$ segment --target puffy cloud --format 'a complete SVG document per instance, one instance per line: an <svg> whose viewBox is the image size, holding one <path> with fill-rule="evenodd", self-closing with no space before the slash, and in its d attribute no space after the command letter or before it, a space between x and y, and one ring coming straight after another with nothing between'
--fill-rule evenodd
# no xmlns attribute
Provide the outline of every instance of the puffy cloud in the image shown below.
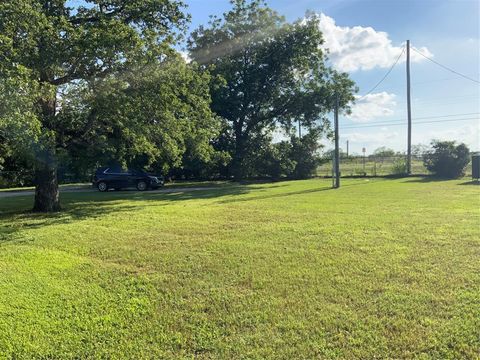
<svg viewBox="0 0 480 360"><path fill-rule="evenodd" d="M339 71L352 72L359 70L369 70L376 67L387 68L391 66L403 50L403 43L395 47L389 37L388 33L376 30L371 27L353 26L355 27L343 27L336 25L334 19L322 13L320 15L320 28L323 33L325 41L325 47L329 49L330 57L334 65ZM411 51L411 61L415 63L426 59L414 51ZM416 49L426 56L433 57L432 53L425 47L421 47ZM405 62L405 57L399 61Z"/></svg>
<svg viewBox="0 0 480 360"><path fill-rule="evenodd" d="M376 118L388 116L392 115L397 104L395 100L396 96L394 93L381 92L369 94L362 98L359 96L356 97L362 99L352 106L352 114L347 117L354 122L367 122Z"/></svg>
<svg viewBox="0 0 480 360"><path fill-rule="evenodd" d="M435 129L424 131L413 131L413 139L414 143L428 144L432 139L446 141L444 140L462 142L468 145L472 151L480 151L480 118L469 123L457 126L453 128L451 127L444 129Z"/></svg>

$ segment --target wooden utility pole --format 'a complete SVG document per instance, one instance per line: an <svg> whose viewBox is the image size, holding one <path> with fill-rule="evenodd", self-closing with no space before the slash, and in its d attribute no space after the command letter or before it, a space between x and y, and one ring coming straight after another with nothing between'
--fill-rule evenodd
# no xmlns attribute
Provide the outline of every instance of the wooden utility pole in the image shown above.
<svg viewBox="0 0 480 360"><path fill-rule="evenodd" d="M406 64L407 86L407 106L408 126L407 133L408 131L407 140L407 175L411 175L411 134L412 130L411 113L411 102L410 79L410 40L407 40L406 47Z"/></svg>
<svg viewBox="0 0 480 360"><path fill-rule="evenodd" d="M335 107L334 117L335 137L335 159L334 163L335 175L335 179L334 188L339 188L340 186L340 169L339 164L340 166L339 149L339 122L338 118L339 112L339 97L337 94L336 98Z"/></svg>
<svg viewBox="0 0 480 360"><path fill-rule="evenodd" d="M349 140L347 140L346 143L346 156L348 159L349 155Z"/></svg>

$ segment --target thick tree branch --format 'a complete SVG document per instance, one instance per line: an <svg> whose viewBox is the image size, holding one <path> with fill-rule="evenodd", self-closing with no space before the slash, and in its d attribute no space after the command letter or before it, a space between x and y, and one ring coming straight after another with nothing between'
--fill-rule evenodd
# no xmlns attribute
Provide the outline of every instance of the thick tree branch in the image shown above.
<svg viewBox="0 0 480 360"><path fill-rule="evenodd" d="M89 23L98 23L102 18L105 19L105 18L109 19L113 18L118 15L122 14L126 6L122 6L117 9L107 13L101 12L100 11L100 15L95 16L83 17L75 17L69 20L69 22L73 25L81 25Z"/></svg>

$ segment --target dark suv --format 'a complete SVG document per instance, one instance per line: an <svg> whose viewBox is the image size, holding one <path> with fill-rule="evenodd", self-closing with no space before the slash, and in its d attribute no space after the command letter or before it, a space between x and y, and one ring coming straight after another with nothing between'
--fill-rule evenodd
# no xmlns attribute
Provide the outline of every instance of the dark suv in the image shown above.
<svg viewBox="0 0 480 360"><path fill-rule="evenodd" d="M142 191L149 189L156 189L164 185L164 181L162 177L153 176L149 175L143 171L135 170L126 170L115 168L104 167L97 170L93 179L93 184L99 191L103 192L112 189L119 190L123 188L135 187L137 190Z"/></svg>

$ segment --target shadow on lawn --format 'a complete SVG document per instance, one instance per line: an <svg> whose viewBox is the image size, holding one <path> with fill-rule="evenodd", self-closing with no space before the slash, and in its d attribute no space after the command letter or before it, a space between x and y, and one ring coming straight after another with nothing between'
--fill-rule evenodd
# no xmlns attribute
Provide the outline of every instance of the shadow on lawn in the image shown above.
<svg viewBox="0 0 480 360"><path fill-rule="evenodd" d="M261 194L270 190L287 186L287 184L270 184L233 185L226 187L210 188L191 190L183 190L179 188L171 192L149 192L127 191L102 193L98 192L72 192L60 194L63 210L56 213L34 213L28 210L32 205L32 197L7 198L0 206L0 245L2 242L20 240L16 235L22 231L53 225L65 224L86 219L98 218L110 213L132 212L150 206L146 203L152 200L156 202L155 206L165 206L182 201L208 199L220 199L216 202L220 204L257 200L280 198L332 190L332 187L325 187L273 194ZM244 198L236 196L252 193L256 192L256 196ZM360 183L345 186L362 185Z"/></svg>
<svg viewBox="0 0 480 360"><path fill-rule="evenodd" d="M236 199L231 199L221 200L220 203L226 203L241 202L261 200L267 199L282 198L290 196L301 195L305 194L321 192L323 191L334 190L330 187L324 187L322 188L308 189L300 191L287 192L283 193L267 195L263 195L253 197Z"/></svg>
<svg viewBox="0 0 480 360"><path fill-rule="evenodd" d="M337 191L329 185L325 187L317 188L301 190L302 191L285 192L277 194L263 195L253 197L221 200L220 203L226 203L241 202L259 200L267 199L282 198L290 196L301 195L321 192L326 191ZM345 185L341 185L341 188L348 188L354 186L359 186L369 184L366 182L355 182L357 183L352 183ZM271 189L272 187L266 188ZM263 190L267 189L261 188Z"/></svg>
<svg viewBox="0 0 480 360"><path fill-rule="evenodd" d="M426 176L422 177L410 178L405 182L412 183L426 183L439 182L443 182L455 180L460 180L458 179L444 178L432 176ZM458 184L459 185L480 185L480 181L476 180L470 180L472 181L468 181Z"/></svg>
<svg viewBox="0 0 480 360"><path fill-rule="evenodd" d="M479 186L480 184L480 180L473 180L465 182L458 184L459 185L474 185Z"/></svg>
<svg viewBox="0 0 480 360"><path fill-rule="evenodd" d="M451 181L452 179L436 177L432 176L424 176L420 177L415 177L407 178L409 179L405 182L412 183L423 183L440 182Z"/></svg>
<svg viewBox="0 0 480 360"><path fill-rule="evenodd" d="M186 191L179 188L178 191L164 193L130 191L101 193L97 192L74 192L61 194L61 199L63 210L55 213L35 213L28 210L32 205L32 197L23 197L2 199L3 201L0 207L0 244L5 242L18 240L17 234L24 230L33 229L56 224L65 224L84 219L90 219L104 216L111 213L131 212L149 206L144 203L150 201L162 202L162 206L168 206L170 203L191 200L218 198L245 194L251 191L265 191L270 188L279 187L285 185L274 185L270 187L240 186L222 187L214 189L202 189Z"/></svg>

